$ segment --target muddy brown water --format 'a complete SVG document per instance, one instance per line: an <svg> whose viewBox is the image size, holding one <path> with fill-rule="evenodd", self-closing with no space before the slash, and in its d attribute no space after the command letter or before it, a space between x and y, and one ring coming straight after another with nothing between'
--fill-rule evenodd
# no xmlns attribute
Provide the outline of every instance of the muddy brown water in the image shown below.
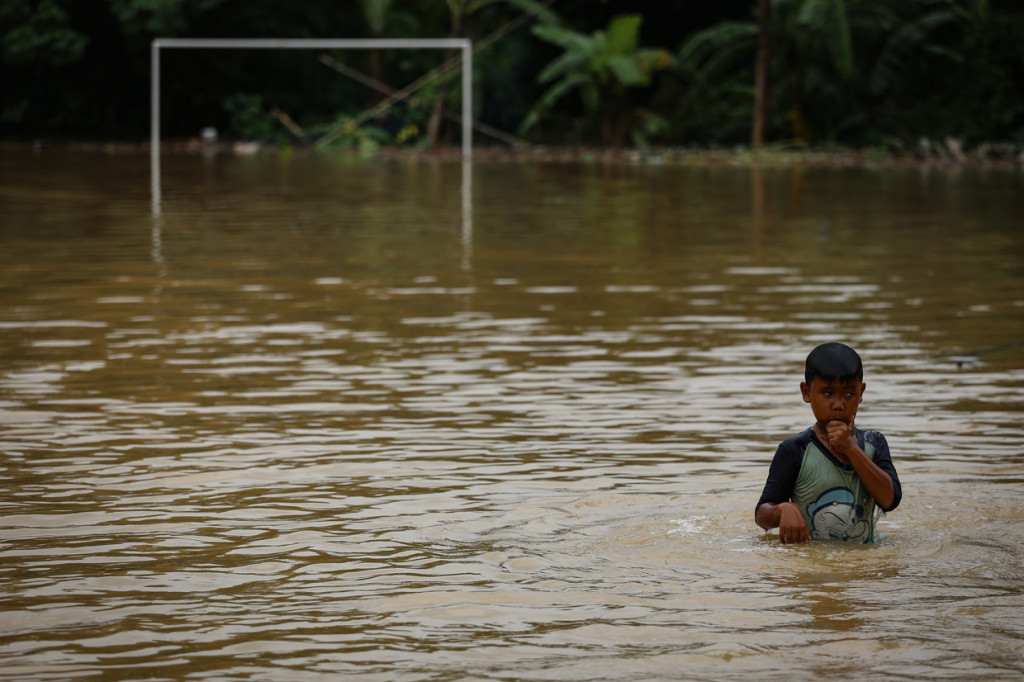
<svg viewBox="0 0 1024 682"><path fill-rule="evenodd" d="M416 162L295 153L236 157L166 156L154 198L145 155L5 150L0 155L0 599L0 680L463 680L890 679L1021 679L1024 674L1024 190L1021 172L974 169L758 167ZM879 544L783 546L753 524L753 509L776 444L812 421L798 390L803 357L815 343L843 339L863 352L868 387L857 425L886 433L905 488L902 506L879 521Z"/></svg>

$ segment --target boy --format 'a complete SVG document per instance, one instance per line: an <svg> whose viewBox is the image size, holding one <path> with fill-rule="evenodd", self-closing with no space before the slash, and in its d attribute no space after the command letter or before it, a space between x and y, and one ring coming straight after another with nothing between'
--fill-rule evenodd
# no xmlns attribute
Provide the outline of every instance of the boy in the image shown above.
<svg viewBox="0 0 1024 682"><path fill-rule="evenodd" d="M806 358L805 381L800 384L803 400L810 404L816 423L801 434L789 438L780 444L770 466L766 484L755 510L755 522L766 530L778 527L782 543L801 543L809 540L834 538L864 543L874 542L875 505L887 512L897 508L902 496L901 486L882 433L855 429L854 420L865 389L861 358L851 347L838 343L826 343L815 348Z"/></svg>

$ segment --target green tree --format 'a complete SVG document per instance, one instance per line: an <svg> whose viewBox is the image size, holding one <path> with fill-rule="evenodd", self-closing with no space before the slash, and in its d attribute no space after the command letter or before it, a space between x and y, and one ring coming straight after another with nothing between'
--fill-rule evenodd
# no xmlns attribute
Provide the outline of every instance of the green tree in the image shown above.
<svg viewBox="0 0 1024 682"><path fill-rule="evenodd" d="M856 100L860 88L857 82L850 15L857 0L791 0L780 7L778 35L779 60L785 65L779 88L779 96L787 107L785 114L793 140L806 144L813 137L832 141L862 116L862 109Z"/></svg>
<svg viewBox="0 0 1024 682"><path fill-rule="evenodd" d="M393 0L358 0L364 15L372 36L377 38L382 37L385 33ZM377 82L384 82L384 69L382 56L380 50L373 50L371 54L371 75Z"/></svg>
<svg viewBox="0 0 1024 682"><path fill-rule="evenodd" d="M740 140L745 132L751 129L754 99L754 55L760 33L758 25L752 21L725 21L697 32L684 41L677 54L672 66L680 88L672 93L671 101L673 137L687 141L697 139L714 143Z"/></svg>
<svg viewBox="0 0 1024 682"><path fill-rule="evenodd" d="M762 127L800 144L815 140L834 140L852 136L869 122L872 98L900 86L906 55L949 55L949 48L925 41L936 26L949 21L960 12L953 0L895 0L883 4L866 0L776 0L766 21L765 3L759 3L759 20L724 22L690 36L679 49L678 73L690 86L692 94L706 94L709 89L720 88L725 98L736 85L732 74L749 72L758 55L766 60L765 50L757 51L759 41L771 43L770 58L764 68L760 99L765 109L758 113L751 104L744 106L750 117L763 116ZM757 93L752 87L749 92L751 103Z"/></svg>
<svg viewBox="0 0 1024 682"><path fill-rule="evenodd" d="M639 47L639 32L642 21L642 15L634 14L614 17L605 29L585 35L560 26L539 26L534 28L535 36L561 47L565 52L543 68L537 82L550 85L526 117L520 129L521 133L529 131L566 95L575 90L579 93L585 119L595 118L600 121L600 140L605 143L619 145L629 135L637 142L643 143L648 135L661 129L663 121L655 115L636 106L628 96L630 92L649 87L655 73L670 66L671 58L666 50Z"/></svg>
<svg viewBox="0 0 1024 682"><path fill-rule="evenodd" d="M471 31L469 24L473 18L491 8L502 6L516 10L527 16L536 16L547 22L554 21L554 15L545 9L551 4L551 0L544 2L537 0L445 0L450 20L449 37L456 38L470 37ZM434 145L438 139L446 99L449 92L448 78L440 80L434 96L430 117L427 127L427 144ZM451 51L446 55L449 61L457 57L456 51ZM483 39L489 42L492 38L488 36ZM512 18L507 21L516 21Z"/></svg>
<svg viewBox="0 0 1024 682"><path fill-rule="evenodd" d="M868 72L868 88L877 105L876 124L901 135L957 136L978 140L994 134L1003 139L1015 137L1013 121L1019 121L1022 107L1020 84L1024 79L1021 65L1024 61L1019 45L1020 29L1024 24L1024 14L994 16L986 2L977 0L970 2L905 0L881 4L873 10L879 23L888 29L877 45L877 57Z"/></svg>
<svg viewBox="0 0 1024 682"><path fill-rule="evenodd" d="M226 1L224 0L108 0L110 11L118 21L124 33L130 35L178 36L188 32L205 15Z"/></svg>
<svg viewBox="0 0 1024 682"><path fill-rule="evenodd" d="M971 22L965 34L963 54L971 56L959 64L955 79L947 79L942 101L952 104L949 118L945 119L946 125L957 125L954 134L963 135L969 142L1008 141L1024 144L1024 97L1021 85L1024 81L1024 52L1021 48L1021 37L1024 33L1024 13L999 17L990 14Z"/></svg>
<svg viewBox="0 0 1024 682"><path fill-rule="evenodd" d="M48 74L79 62L84 54L89 38L72 26L69 12L55 0L42 0L36 3L29 0L5 0L0 6L0 63L3 67L4 95L0 111L0 121L23 122L30 114L32 83L47 80Z"/></svg>

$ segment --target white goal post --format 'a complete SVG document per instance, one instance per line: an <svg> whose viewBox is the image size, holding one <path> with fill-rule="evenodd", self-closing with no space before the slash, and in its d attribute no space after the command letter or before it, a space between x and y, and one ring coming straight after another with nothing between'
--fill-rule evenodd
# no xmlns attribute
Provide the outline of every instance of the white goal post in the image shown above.
<svg viewBox="0 0 1024 682"><path fill-rule="evenodd" d="M472 151L472 42L467 39L232 39L159 38L152 41L151 49L151 156L154 169L158 168L160 137L160 50L165 49L319 49L323 50L346 49L459 49L462 53L462 152L464 158L470 158Z"/></svg>

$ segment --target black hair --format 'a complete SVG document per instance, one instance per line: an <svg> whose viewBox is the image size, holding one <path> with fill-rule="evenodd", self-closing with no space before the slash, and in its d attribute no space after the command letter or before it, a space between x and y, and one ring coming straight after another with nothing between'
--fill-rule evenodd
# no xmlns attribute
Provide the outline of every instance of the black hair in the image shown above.
<svg viewBox="0 0 1024 682"><path fill-rule="evenodd" d="M850 347L844 344L832 342L817 346L807 357L805 368L805 381L809 387L814 378L829 380L838 379L843 382L851 380L863 381L863 368L860 356Z"/></svg>

